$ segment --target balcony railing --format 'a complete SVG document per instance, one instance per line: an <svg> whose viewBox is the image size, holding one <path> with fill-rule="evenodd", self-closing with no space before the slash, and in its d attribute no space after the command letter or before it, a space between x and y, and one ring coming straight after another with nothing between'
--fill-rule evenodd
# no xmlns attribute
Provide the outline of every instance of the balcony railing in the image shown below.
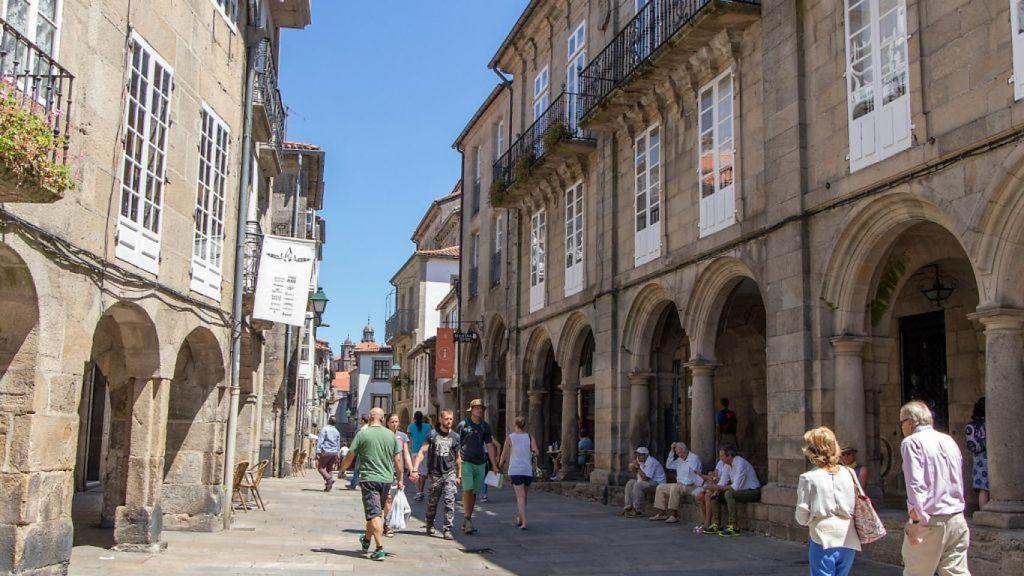
<svg viewBox="0 0 1024 576"><path fill-rule="evenodd" d="M503 261L501 250L500 251L492 252L490 262L490 283L492 287L499 285L501 281Z"/></svg>
<svg viewBox="0 0 1024 576"><path fill-rule="evenodd" d="M255 291L258 272L258 268L263 236L260 223L255 221L247 221L245 229L244 258L243 289L243 293L252 295Z"/></svg>
<svg viewBox="0 0 1024 576"><path fill-rule="evenodd" d="M476 296L478 292L478 281L479 271L478 267L475 266L470 268L469 273L469 295L471 299Z"/></svg>
<svg viewBox="0 0 1024 576"><path fill-rule="evenodd" d="M274 61L270 39L260 40L257 53L256 75L253 98L256 105L263 108L270 126L270 142L273 147L280 147L285 140L286 113L280 93L276 68Z"/></svg>
<svg viewBox="0 0 1024 576"><path fill-rule="evenodd" d="M592 133L581 128L579 124L582 102L580 94L562 92L493 165L492 202L496 192L503 191L517 182L523 180L547 153L564 141L586 141L591 142L595 140Z"/></svg>
<svg viewBox="0 0 1024 576"><path fill-rule="evenodd" d="M650 0L623 28L612 40L583 70L580 76L583 99L581 116L585 118L614 90L621 85L684 26L692 21L703 9L712 4L727 5L732 4L760 6L762 0Z"/></svg>
<svg viewBox="0 0 1024 576"><path fill-rule="evenodd" d="M417 314L415 309L398 309L387 320L385 324L385 342L389 342L394 338L398 336L414 332L416 327L416 318Z"/></svg>
<svg viewBox="0 0 1024 576"><path fill-rule="evenodd" d="M59 145L48 152L49 160L60 165L67 164L70 132L70 114L74 76L54 59L48 51L32 42L7 21L0 19L0 92L0 98L40 118L53 133ZM0 201L48 201L52 198L5 198L4 194L0 192Z"/></svg>

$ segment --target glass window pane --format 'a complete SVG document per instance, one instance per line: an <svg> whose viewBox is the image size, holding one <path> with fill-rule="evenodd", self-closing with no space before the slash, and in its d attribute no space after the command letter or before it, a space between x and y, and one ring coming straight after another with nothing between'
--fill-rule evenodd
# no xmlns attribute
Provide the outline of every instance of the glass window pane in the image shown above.
<svg viewBox="0 0 1024 576"><path fill-rule="evenodd" d="M855 34L864 28L870 25L870 0L863 0L858 3L851 0L851 5L847 12L848 16L848 27L851 34Z"/></svg>

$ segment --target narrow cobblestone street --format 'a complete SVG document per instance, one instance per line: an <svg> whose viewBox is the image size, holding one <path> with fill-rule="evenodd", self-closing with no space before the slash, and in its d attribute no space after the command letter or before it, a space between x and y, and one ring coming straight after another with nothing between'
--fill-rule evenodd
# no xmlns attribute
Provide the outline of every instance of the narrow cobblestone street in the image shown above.
<svg viewBox="0 0 1024 576"><path fill-rule="evenodd" d="M161 574L331 575L371 572L376 575L425 573L449 576L490 574L501 575L585 574L592 575L746 575L801 575L807 572L805 548L797 544L746 535L733 539L694 535L684 525L668 526L643 520L625 520L615 515L613 508L543 493L531 494L531 527L526 533L513 528L514 498L510 489L492 491L491 498L477 513L478 534L450 542L422 535L424 503L413 503L415 515L408 528L387 542L388 560L379 564L363 558L356 541L362 525L358 493L341 488L325 495L312 471L305 478L269 479L263 482L268 511L239 512L234 530L218 533L163 532L168 550L158 555L113 552L97 546L76 545L72 554L71 575ZM853 572L858 576L896 576L899 568L860 560Z"/></svg>

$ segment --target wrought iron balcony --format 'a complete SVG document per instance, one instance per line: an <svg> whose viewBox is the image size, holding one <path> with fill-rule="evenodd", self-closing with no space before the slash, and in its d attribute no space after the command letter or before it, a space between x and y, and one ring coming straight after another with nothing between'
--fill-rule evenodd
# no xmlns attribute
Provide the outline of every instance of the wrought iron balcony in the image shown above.
<svg viewBox="0 0 1024 576"><path fill-rule="evenodd" d="M650 0L623 28L612 40L583 70L580 75L581 91L583 95L581 121L588 126L595 126L613 117L616 107L610 102L619 88L630 84L654 67L650 65L678 46L681 57L686 58L697 49L707 45L714 35L724 29L742 29L760 17L760 0ZM691 34L690 30L701 30L701 34Z"/></svg>
<svg viewBox="0 0 1024 576"><path fill-rule="evenodd" d="M389 343L395 338L402 335L414 333L416 326L417 315L415 309L398 309L387 320L385 324L385 342Z"/></svg>
<svg viewBox="0 0 1024 576"><path fill-rule="evenodd" d="M494 252L492 252L490 262L490 282L492 287L499 285L501 281L502 269L504 263L501 250Z"/></svg>
<svg viewBox="0 0 1024 576"><path fill-rule="evenodd" d="M50 52L32 42L10 23L0 18L0 107L8 110L8 114L28 113L44 123L47 130L52 131L54 144L47 150L41 151L55 168L51 173L58 176L67 170L70 129L70 114L74 76L57 62ZM62 178L39 177L38 182L14 181L6 176L0 179L0 202L53 202L63 197L63 189L57 189L69 176ZM3 170L9 174L12 170Z"/></svg>
<svg viewBox="0 0 1024 576"><path fill-rule="evenodd" d="M475 297L478 293L478 286L479 268L475 266L470 268L469 273L469 297L471 298Z"/></svg>
<svg viewBox="0 0 1024 576"><path fill-rule="evenodd" d="M579 127L582 101L580 94L562 92L493 165L490 199L493 207L513 207L531 183L546 176L559 166L558 160L564 161L589 152L595 146L595 139L592 133Z"/></svg>
<svg viewBox="0 0 1024 576"><path fill-rule="evenodd" d="M271 41L263 38L259 43L257 51L256 74L253 93L254 135L257 142L261 143L259 158L260 165L266 174L275 175L280 172L280 158L277 151L285 141L287 114L281 97Z"/></svg>

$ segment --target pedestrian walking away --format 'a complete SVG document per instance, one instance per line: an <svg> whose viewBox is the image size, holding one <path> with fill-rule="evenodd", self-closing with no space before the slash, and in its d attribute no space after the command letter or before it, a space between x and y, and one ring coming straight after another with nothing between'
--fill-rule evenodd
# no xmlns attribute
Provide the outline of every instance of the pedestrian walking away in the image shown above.
<svg viewBox="0 0 1024 576"><path fill-rule="evenodd" d="M527 520L526 511L528 491L534 477L534 458L539 457L539 452L536 442L530 434L526 433L526 422L524 417L518 415L514 421L514 432L508 435L503 448L499 469L506 469L516 496L518 512L516 518L516 525L522 530L527 530Z"/></svg>
<svg viewBox="0 0 1024 576"><path fill-rule="evenodd" d="M493 473L498 473L497 462L501 455L500 447L493 439L490 426L483 420L486 408L483 400L475 399L470 402L468 411L471 415L459 423L456 431L460 438L463 499L463 506L465 518L462 529L465 534L472 534L476 532L472 520L477 496L483 493L488 463Z"/></svg>
<svg viewBox="0 0 1024 576"><path fill-rule="evenodd" d="M387 420L387 428L396 436L402 456L404 470L412 470L412 462L409 449L409 438L405 433L398 430L400 421L398 414L391 414ZM384 535L389 538L394 537L394 530L388 525L387 521L395 495L398 490L397 483L391 486L384 508L383 514L384 522Z"/></svg>
<svg viewBox="0 0 1024 576"><path fill-rule="evenodd" d="M317 437L315 449L318 471L324 479L325 483L324 491L328 492L332 489L334 482L333 472L339 461L339 453L341 449L341 439L340 434L336 427L336 421L334 417L330 417L327 424L320 432Z"/></svg>
<svg viewBox="0 0 1024 576"><path fill-rule="evenodd" d="M414 455L419 452L428 435L432 432L432 428L428 422L427 423L421 410L414 413L413 421L408 428L408 435L410 439L410 454ZM414 499L421 502L426 496L425 486L428 474L426 468L427 463L425 460L421 463L421 467L418 471L419 480L414 482L417 491Z"/></svg>
<svg viewBox="0 0 1024 576"><path fill-rule="evenodd" d="M846 576L850 573L856 553L861 547L853 519L858 491L863 493L856 475L849 467L840 464L840 447L833 432L828 427L821 427L805 432L803 453L816 468L803 474L799 477L795 515L796 522L809 528L809 572L811 576Z"/></svg>
<svg viewBox="0 0 1024 576"><path fill-rule="evenodd" d="M414 459L410 477L415 483L420 479L420 470L426 470L430 477L430 490L425 518L426 522L426 533L429 537L434 534L434 525L439 503L444 505L444 515L442 527L442 534L445 539L452 539L452 529L454 521L457 485L462 479L462 463L459 435L452 430L454 416L451 410L441 410L437 428L429 432Z"/></svg>
<svg viewBox="0 0 1024 576"><path fill-rule="evenodd" d="M905 576L933 576L938 569L941 576L958 576L969 575L967 553L970 542L969 529L963 514L965 505L962 471L963 459L959 447L951 437L934 429L932 412L924 402L912 401L902 407L899 414L901 430L905 437L901 444L901 450L909 516L902 547Z"/></svg>
<svg viewBox="0 0 1024 576"><path fill-rule="evenodd" d="M383 543L383 507L392 483L396 483L399 490L404 488L403 479L404 469L403 454L395 435L383 425L384 411L378 407L371 409L368 425L359 431L353 440L349 453L341 464L342 474L351 465L358 455L361 463L361 475L359 483L366 522L366 530L359 538L361 549L371 560L382 561L386 558ZM371 541L377 545L373 553L369 551Z"/></svg>

